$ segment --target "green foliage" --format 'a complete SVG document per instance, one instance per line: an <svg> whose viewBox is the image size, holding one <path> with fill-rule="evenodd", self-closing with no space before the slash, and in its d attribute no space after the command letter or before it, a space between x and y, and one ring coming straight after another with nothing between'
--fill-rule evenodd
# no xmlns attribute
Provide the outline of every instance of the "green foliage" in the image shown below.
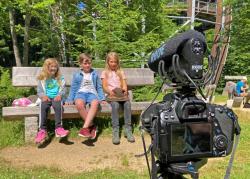
<svg viewBox="0 0 250 179"><path fill-rule="evenodd" d="M155 80L155 84L153 85L141 87L136 87L133 91L133 100L136 101L152 101L155 97L158 91L160 90L160 92L156 99L157 100L162 100L163 94L162 92L161 94L161 89L160 89L162 82L160 78L158 77L156 77Z"/></svg>
<svg viewBox="0 0 250 179"><path fill-rule="evenodd" d="M249 16L250 12L250 4L249 2L241 1L231 1L229 2L232 7L233 23L232 21L231 39L229 52L229 56L225 67L224 73L228 75L246 75L250 73L250 47L249 43L250 39L249 33L250 35L250 20Z"/></svg>
<svg viewBox="0 0 250 179"><path fill-rule="evenodd" d="M29 95L29 94L31 90L30 88L14 88L11 83L10 74L9 70L5 69L2 67L0 67L0 76L1 74L0 81L0 108L3 109L1 108L5 106L9 106L11 105L13 100L17 98L23 97Z"/></svg>
<svg viewBox="0 0 250 179"><path fill-rule="evenodd" d="M1 133L0 142L0 149L7 146L16 146L23 145L24 143L24 125L22 121L5 121L1 119L0 120L0 135Z"/></svg>
<svg viewBox="0 0 250 179"><path fill-rule="evenodd" d="M22 47L25 27L24 20L26 14L31 14L31 21L29 30L30 34L29 45L30 43L30 60L29 64L34 65L38 61L42 60L48 57L60 57L60 50L64 44L67 58L72 62L81 52L87 52L93 55L96 60L103 59L108 51L115 51L119 53L124 61L136 60L136 66L143 65L150 52L158 46L172 34L176 30L176 26L170 19L166 18L166 0L144 1L128 1L128 4L122 0L114 1L108 1L104 0L98 1L93 0L87 1L83 1L86 5L85 9L81 10L77 8L78 1L74 0L66 1L61 1L49 0L43 1L39 0L37 1L15 0L9 3L5 0L0 5L0 37L4 37L3 38L6 45L10 39L10 32L7 32L5 28L9 28L8 14L7 7L11 7L15 9L16 14L16 27L18 38L18 46ZM13 54L14 53L8 49L12 49L11 45L3 46L2 50L0 44L0 50ZM8 39L6 36L1 36L1 31L8 34ZM57 15L57 21L53 14L54 10ZM129 67L134 67L130 63ZM20 54L22 50L20 47Z"/></svg>

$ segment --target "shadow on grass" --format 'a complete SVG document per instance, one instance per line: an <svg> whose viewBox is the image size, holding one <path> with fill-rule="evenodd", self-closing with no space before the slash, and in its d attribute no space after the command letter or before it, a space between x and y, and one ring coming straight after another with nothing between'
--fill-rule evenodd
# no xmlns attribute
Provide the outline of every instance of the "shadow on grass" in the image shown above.
<svg viewBox="0 0 250 179"><path fill-rule="evenodd" d="M64 137L63 137L59 139L59 143L62 143L66 145L72 145L75 143L73 142L68 140L68 136Z"/></svg>
<svg viewBox="0 0 250 179"><path fill-rule="evenodd" d="M42 142L37 145L38 148L41 149L46 148L51 142L53 137L50 137L49 135L49 137L45 139L46 140Z"/></svg>

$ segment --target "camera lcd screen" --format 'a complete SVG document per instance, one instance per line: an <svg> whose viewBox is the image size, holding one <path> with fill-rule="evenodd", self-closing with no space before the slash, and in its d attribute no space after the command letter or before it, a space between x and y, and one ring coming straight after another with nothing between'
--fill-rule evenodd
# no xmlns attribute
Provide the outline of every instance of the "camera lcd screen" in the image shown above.
<svg viewBox="0 0 250 179"><path fill-rule="evenodd" d="M185 124L171 125L171 155L174 156L180 156L189 155L202 154L211 152L212 148L212 127L211 123L183 123Z"/></svg>

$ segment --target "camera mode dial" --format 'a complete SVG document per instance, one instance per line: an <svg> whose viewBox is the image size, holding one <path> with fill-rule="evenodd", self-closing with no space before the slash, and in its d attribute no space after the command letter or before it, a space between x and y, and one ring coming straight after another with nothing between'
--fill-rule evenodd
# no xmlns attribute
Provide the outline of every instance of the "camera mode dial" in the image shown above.
<svg viewBox="0 0 250 179"><path fill-rule="evenodd" d="M226 137L227 136L222 135L218 135L214 137L214 144L217 149L221 151L226 150L228 145L228 141Z"/></svg>

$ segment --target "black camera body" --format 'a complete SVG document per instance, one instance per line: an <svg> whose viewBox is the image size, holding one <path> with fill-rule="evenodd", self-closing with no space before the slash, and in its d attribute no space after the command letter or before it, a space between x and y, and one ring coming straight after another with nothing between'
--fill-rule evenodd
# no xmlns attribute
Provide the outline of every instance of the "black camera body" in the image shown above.
<svg viewBox="0 0 250 179"><path fill-rule="evenodd" d="M231 109L220 105L208 104L193 95L187 97L181 98L182 94L170 94L164 97L163 101L152 105L141 115L141 119L143 127L151 136L155 153L158 159L163 163L183 162L188 161L194 161L197 159L212 157L222 157L230 154L232 150L234 137L234 133L239 130L239 126L237 122L237 117Z"/></svg>
<svg viewBox="0 0 250 179"><path fill-rule="evenodd" d="M208 59L208 66L204 67L204 61L207 47L206 40L203 34L194 30L190 30L185 32L181 33L167 41L154 51L152 53L148 61L148 65L151 70L159 74L163 80L169 79L175 86L175 93L168 94L164 97L162 102L151 104L141 115L142 128L146 130L151 136L152 172L151 178L157 178L157 174L161 174L159 178L166 176L171 179L175 175L190 174L194 176L198 176L198 164L210 157L220 157L229 155L233 149L234 139L234 134L238 135L240 132L240 127L238 123L237 117L232 110L226 107L218 105L206 103L206 97L201 89L215 77L217 67L214 59L209 54ZM190 162L195 164L195 169L191 169L187 166ZM204 100L195 96L198 91ZM158 158L155 163L154 157ZM207 68L206 72L203 71Z"/></svg>

